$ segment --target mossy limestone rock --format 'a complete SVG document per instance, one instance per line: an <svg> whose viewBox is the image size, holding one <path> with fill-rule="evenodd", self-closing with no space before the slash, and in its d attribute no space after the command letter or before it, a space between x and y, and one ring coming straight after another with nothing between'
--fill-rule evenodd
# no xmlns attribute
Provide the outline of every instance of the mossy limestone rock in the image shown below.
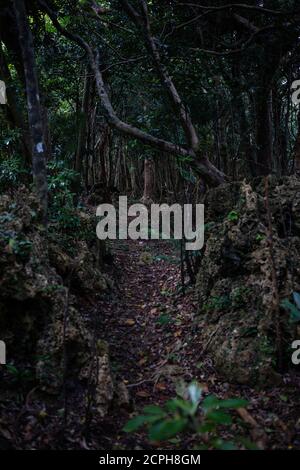
<svg viewBox="0 0 300 470"><path fill-rule="evenodd" d="M265 203L265 180L257 179L250 183L225 184L208 192L205 203L206 223L205 245L203 249L197 281L197 290L199 302L198 311L200 337L204 350L210 354L218 371L230 381L238 383L263 386L277 383L280 378L278 371L278 357L279 345L276 338L276 288L280 301L290 297L293 291L300 291L300 227L299 223L300 193L300 180L296 177L279 179L271 178L269 182L269 203L272 228L272 247L270 247L268 216ZM288 314L280 308L280 327L282 343L281 353L288 368L290 358L289 346L294 338L293 333L294 329L290 324Z"/></svg>

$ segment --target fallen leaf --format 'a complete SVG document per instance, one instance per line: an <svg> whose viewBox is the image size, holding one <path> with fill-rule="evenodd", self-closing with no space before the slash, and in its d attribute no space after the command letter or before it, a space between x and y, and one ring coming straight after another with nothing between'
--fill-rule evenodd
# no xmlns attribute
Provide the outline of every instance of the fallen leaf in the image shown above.
<svg viewBox="0 0 300 470"><path fill-rule="evenodd" d="M150 395L150 393L146 391L140 390L142 391L138 391L136 394L137 396L142 397L149 397Z"/></svg>
<svg viewBox="0 0 300 470"><path fill-rule="evenodd" d="M167 389L165 388L167 388L165 384L161 383L157 383L155 386L155 389L158 390L163 391Z"/></svg>

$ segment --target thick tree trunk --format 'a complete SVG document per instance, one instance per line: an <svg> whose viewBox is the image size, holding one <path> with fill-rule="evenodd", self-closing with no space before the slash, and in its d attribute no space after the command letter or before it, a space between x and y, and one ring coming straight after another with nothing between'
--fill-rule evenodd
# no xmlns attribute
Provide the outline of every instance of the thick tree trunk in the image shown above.
<svg viewBox="0 0 300 470"><path fill-rule="evenodd" d="M11 89L9 85L12 81L11 76L0 41L0 76L5 82L7 87L6 90L8 110L8 118L12 126L21 130L22 136L22 151L24 155L24 158L28 165L32 164L31 163L31 155L30 140L28 134L28 130L23 117L21 108L18 104L15 93Z"/></svg>
<svg viewBox="0 0 300 470"><path fill-rule="evenodd" d="M278 93L278 90L275 88L273 92L273 112L274 134L274 164L276 161L276 170L279 175L283 175L287 173L288 158L287 151L287 146L285 130L285 124L283 119L282 121L282 114L283 106L285 107L281 98ZM288 104L287 108L290 106Z"/></svg>
<svg viewBox="0 0 300 470"><path fill-rule="evenodd" d="M256 99L256 138L257 154L256 171L258 175L267 175L271 173L272 169L273 156L272 141L272 131L271 108L271 91L267 88L262 88L257 92Z"/></svg>
<svg viewBox="0 0 300 470"><path fill-rule="evenodd" d="M254 150L251 143L251 136L250 132L251 126L248 121L246 114L246 105L241 95L237 100L238 110L240 117L239 125L240 129L241 143L240 150L243 157L246 163L246 167L249 171L252 177L257 176L257 166L255 160L255 155Z"/></svg>
<svg viewBox="0 0 300 470"><path fill-rule="evenodd" d="M110 130L109 126L105 124L98 127L97 131L99 135L97 140L95 144L95 151L97 155L98 168L96 182L97 183L101 182L105 188L108 186L107 173L107 162L109 158L110 148Z"/></svg>
<svg viewBox="0 0 300 470"><path fill-rule="evenodd" d="M46 164L46 148L44 140L45 131L44 133L43 119L40 102L39 88L34 55L33 39L28 20L25 7L24 0L13 0L14 8L18 30L24 70L26 89L29 127L30 131L33 174L34 183L41 206L43 215L43 221L46 225L47 217L47 187Z"/></svg>

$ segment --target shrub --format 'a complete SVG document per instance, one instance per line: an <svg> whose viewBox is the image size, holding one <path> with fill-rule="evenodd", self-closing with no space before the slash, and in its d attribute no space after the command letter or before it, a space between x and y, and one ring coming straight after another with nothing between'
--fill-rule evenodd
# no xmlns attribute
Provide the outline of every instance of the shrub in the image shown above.
<svg viewBox="0 0 300 470"><path fill-rule="evenodd" d="M149 405L144 408L143 414L135 417L128 421L124 428L124 432L133 432L145 425L148 429L148 436L151 441L172 441L179 433L191 434L196 435L199 442L196 449L232 449L236 448L236 444L219 438L219 428L223 425L230 425L232 422L230 411L234 409L247 406L248 402L242 398L222 400L213 395L203 398L201 389L198 384L193 382L177 397L166 402L164 406L153 405Z"/></svg>

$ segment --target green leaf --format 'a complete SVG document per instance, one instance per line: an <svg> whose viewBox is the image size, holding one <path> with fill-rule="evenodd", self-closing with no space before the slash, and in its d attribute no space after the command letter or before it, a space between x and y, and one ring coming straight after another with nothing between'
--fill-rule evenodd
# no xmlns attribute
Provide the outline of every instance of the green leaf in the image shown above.
<svg viewBox="0 0 300 470"><path fill-rule="evenodd" d="M209 411L209 410L218 406L220 402L220 400L216 397L213 395L211 395L207 397L203 400L202 406L205 411Z"/></svg>
<svg viewBox="0 0 300 470"><path fill-rule="evenodd" d="M8 364L7 363L6 368L10 373L14 375L18 375L19 372L17 368L14 366L10 364Z"/></svg>
<svg viewBox="0 0 300 470"><path fill-rule="evenodd" d="M172 412L178 411L178 409L182 410L185 413L190 414L193 408L193 405L189 402L185 400L176 398L178 399L169 400L166 404L167 409Z"/></svg>
<svg viewBox="0 0 300 470"><path fill-rule="evenodd" d="M215 448L221 450L237 450L237 447L233 442L229 441L224 441L221 439L220 439L214 442L214 444Z"/></svg>
<svg viewBox="0 0 300 470"><path fill-rule="evenodd" d="M201 433L205 433L213 431L215 428L215 424L211 422L208 422L204 424L197 427L197 432Z"/></svg>
<svg viewBox="0 0 300 470"><path fill-rule="evenodd" d="M236 399L229 399L221 400L219 403L219 408L225 408L232 409L244 407L248 406L249 402L247 400L238 398Z"/></svg>
<svg viewBox="0 0 300 470"><path fill-rule="evenodd" d="M249 440L248 438L240 437L239 440L245 448L245 449L250 450L259 450L259 449L256 444Z"/></svg>
<svg viewBox="0 0 300 470"><path fill-rule="evenodd" d="M149 439L152 441L160 441L167 440L173 437L185 428L187 424L187 419L183 418L173 418L175 419L165 420L160 422L152 426L149 431Z"/></svg>
<svg viewBox="0 0 300 470"><path fill-rule="evenodd" d="M234 210L228 213L230 214L227 215L227 219L230 221L237 221L239 218L239 214L235 211Z"/></svg>
<svg viewBox="0 0 300 470"><path fill-rule="evenodd" d="M210 411L207 415L207 419L208 419L218 424L230 424L232 423L232 419L230 415L227 413L223 411L219 410L212 410L214 411Z"/></svg>
<svg viewBox="0 0 300 470"><path fill-rule="evenodd" d="M145 423L146 417L142 415L140 415L133 418L127 422L123 429L123 431L127 432L127 433L136 431L138 429Z"/></svg>
<svg viewBox="0 0 300 470"><path fill-rule="evenodd" d="M298 308L288 300L286 299L284 299L281 303L281 305L284 309L290 313L290 318L292 322L296 322L300 321L300 310L298 310Z"/></svg>
<svg viewBox="0 0 300 470"><path fill-rule="evenodd" d="M148 405L143 409L144 413L149 414L157 415L162 416L166 415L165 414L164 410L160 407L156 405Z"/></svg>
<svg viewBox="0 0 300 470"><path fill-rule="evenodd" d="M152 424L158 421L162 420L162 419L167 417L167 415L165 414L160 415L156 414L150 414L145 416L145 423Z"/></svg>
<svg viewBox="0 0 300 470"><path fill-rule="evenodd" d="M285 395L280 395L279 397L283 402L287 402L288 401L288 397Z"/></svg>
<svg viewBox="0 0 300 470"><path fill-rule="evenodd" d="M171 315L165 314L161 314L157 320L156 322L161 325L162 325L162 326L173 322L173 319L169 316Z"/></svg>

